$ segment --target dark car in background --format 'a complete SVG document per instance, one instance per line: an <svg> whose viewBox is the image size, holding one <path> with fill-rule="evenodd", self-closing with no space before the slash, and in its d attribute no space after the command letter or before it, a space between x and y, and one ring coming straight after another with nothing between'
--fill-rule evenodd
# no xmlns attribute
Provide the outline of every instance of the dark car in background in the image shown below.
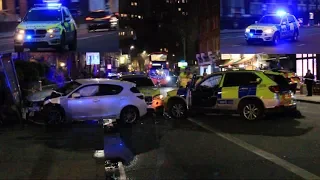
<svg viewBox="0 0 320 180"><path fill-rule="evenodd" d="M94 11L89 13L89 14L86 18L87 28L89 32L101 29L115 30L117 29L118 19L116 15L111 13L107 11L100 10L98 11Z"/></svg>

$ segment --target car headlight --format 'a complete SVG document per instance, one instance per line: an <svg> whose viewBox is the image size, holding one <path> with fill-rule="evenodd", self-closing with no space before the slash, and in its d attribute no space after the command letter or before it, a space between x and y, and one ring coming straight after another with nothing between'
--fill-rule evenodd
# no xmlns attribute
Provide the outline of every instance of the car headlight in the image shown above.
<svg viewBox="0 0 320 180"><path fill-rule="evenodd" d="M273 33L273 29L266 29L265 28L264 33L269 34Z"/></svg>
<svg viewBox="0 0 320 180"><path fill-rule="evenodd" d="M48 29L47 32L51 34L53 33L57 33L61 31L60 30L59 28L51 28L53 29Z"/></svg>
<svg viewBox="0 0 320 180"><path fill-rule="evenodd" d="M24 34L25 32L25 30L23 29L18 29L20 28L16 29L16 33L19 34Z"/></svg>
<svg viewBox="0 0 320 180"><path fill-rule="evenodd" d="M244 31L247 33L251 32L250 31L250 29L248 28Z"/></svg>
<svg viewBox="0 0 320 180"><path fill-rule="evenodd" d="M154 99L161 99L162 100L163 99L163 95L157 95L152 98Z"/></svg>

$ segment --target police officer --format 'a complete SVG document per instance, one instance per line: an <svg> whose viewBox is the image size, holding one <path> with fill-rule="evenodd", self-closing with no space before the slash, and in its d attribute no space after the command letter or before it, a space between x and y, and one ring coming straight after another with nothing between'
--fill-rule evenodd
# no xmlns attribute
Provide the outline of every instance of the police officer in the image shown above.
<svg viewBox="0 0 320 180"><path fill-rule="evenodd" d="M187 87L188 82L192 80L192 74L189 67L187 67L184 72L181 72L179 76L180 86L185 87L183 88Z"/></svg>
<svg viewBox="0 0 320 180"><path fill-rule="evenodd" d="M312 71L308 70L304 78L305 78L305 83L307 87L307 92L308 90L307 96L312 96L312 92L314 80L315 77L314 76L311 72Z"/></svg>

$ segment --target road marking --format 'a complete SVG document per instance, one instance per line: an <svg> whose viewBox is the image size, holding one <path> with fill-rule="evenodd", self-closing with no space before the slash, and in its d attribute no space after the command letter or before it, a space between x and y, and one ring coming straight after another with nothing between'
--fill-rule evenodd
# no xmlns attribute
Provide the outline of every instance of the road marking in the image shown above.
<svg viewBox="0 0 320 180"><path fill-rule="evenodd" d="M214 128L211 127L201 122L195 120L191 118L188 118L188 120L198 125L203 128L208 130L225 139L249 151L257 155L274 163L303 178L309 180L313 179L317 180L320 179L320 177L305 170L280 158L273 154L267 152L254 146L243 141L226 133L222 133Z"/></svg>
<svg viewBox="0 0 320 180"><path fill-rule="evenodd" d="M119 179L122 180L127 180L125 171L124 166L122 162L118 162L119 173L120 175Z"/></svg>
<svg viewBox="0 0 320 180"><path fill-rule="evenodd" d="M93 35L95 36L90 36L86 37L78 38L78 40L81 40L93 38L102 36L104 35Z"/></svg>
<svg viewBox="0 0 320 180"><path fill-rule="evenodd" d="M300 45L296 45L299 46L303 46L307 44L298 44Z"/></svg>
<svg viewBox="0 0 320 180"><path fill-rule="evenodd" d="M238 45L232 45L232 47L237 47L242 45L236 44Z"/></svg>
<svg viewBox="0 0 320 180"><path fill-rule="evenodd" d="M235 39L244 38L244 36L236 36L232 37L226 37L220 38L221 40L228 39Z"/></svg>

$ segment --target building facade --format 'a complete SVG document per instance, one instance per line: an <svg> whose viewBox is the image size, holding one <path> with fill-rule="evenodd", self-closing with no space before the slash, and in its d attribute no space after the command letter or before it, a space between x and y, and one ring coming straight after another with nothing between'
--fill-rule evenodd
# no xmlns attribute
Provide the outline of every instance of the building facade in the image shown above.
<svg viewBox="0 0 320 180"><path fill-rule="evenodd" d="M218 1L206 0L200 0L199 3L199 40L199 51L197 55L197 62L200 68L200 74L207 73L211 73L217 69L215 61L217 59L216 56L220 48L220 28L219 23L220 25L219 3Z"/></svg>

